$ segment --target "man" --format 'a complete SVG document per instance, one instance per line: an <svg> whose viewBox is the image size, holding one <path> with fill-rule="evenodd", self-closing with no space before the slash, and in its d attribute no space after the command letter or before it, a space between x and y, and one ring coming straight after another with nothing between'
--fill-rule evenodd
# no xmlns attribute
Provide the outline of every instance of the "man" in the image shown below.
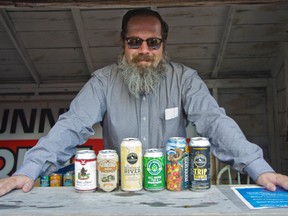
<svg viewBox="0 0 288 216"><path fill-rule="evenodd" d="M139 137L145 149L153 147L164 148L168 138L174 136L186 136L185 128L190 121L195 125L198 133L202 136L208 137L212 145L212 151L218 159L232 165L235 170L248 173L254 181L272 191L279 185L288 190L288 177L274 172L263 158L261 149L254 144L248 142L235 122L224 114L224 110L220 108L209 92L206 86L194 70L181 64L170 62L165 53L165 49L168 30L168 26L157 12L146 9L137 9L128 12L123 18L121 35L123 43L123 52L120 56L118 64L110 65L96 71L72 102L69 111L61 116L46 137L41 138L36 146L26 154L22 167L11 177L0 180L0 195L3 195L16 188L21 189L25 192L31 190L35 179L40 175L48 174L57 170L75 153L75 146L84 143L94 132L91 126L100 121L102 125L105 148L113 148L119 152L119 144L124 137Z"/></svg>

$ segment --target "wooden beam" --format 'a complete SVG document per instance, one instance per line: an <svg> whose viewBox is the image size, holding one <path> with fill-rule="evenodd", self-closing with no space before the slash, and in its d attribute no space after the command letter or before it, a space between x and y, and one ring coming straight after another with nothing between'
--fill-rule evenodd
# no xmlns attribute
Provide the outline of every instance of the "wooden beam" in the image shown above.
<svg viewBox="0 0 288 216"><path fill-rule="evenodd" d="M32 76L34 80L37 84L40 84L41 81L36 69L29 56L24 46L15 29L13 24L5 10L6 9L0 9L0 21L4 27L6 31L9 36L10 40L11 40L22 59L28 70Z"/></svg>
<svg viewBox="0 0 288 216"><path fill-rule="evenodd" d="M285 49L285 43L282 43L281 45L281 49L279 49L279 51L278 56L277 56L273 66L271 70L271 76L272 78L276 78L284 65Z"/></svg>
<svg viewBox="0 0 288 216"><path fill-rule="evenodd" d="M68 94L70 95L36 95L14 95L4 96L0 95L0 102L22 102L41 101L67 101L67 100L71 101L75 98L76 94L76 92L74 95Z"/></svg>
<svg viewBox="0 0 288 216"><path fill-rule="evenodd" d="M80 41L85 59L87 66L88 70L90 74L94 72L95 68L93 64L93 63L90 50L89 50L87 38L85 32L83 25L83 21L81 15L80 9L73 8L71 9L74 21Z"/></svg>
<svg viewBox="0 0 288 216"><path fill-rule="evenodd" d="M204 80L209 89L220 88L258 88L262 87L264 88L270 85L271 85L271 80L268 78L257 78L253 79L208 79Z"/></svg>
<svg viewBox="0 0 288 216"><path fill-rule="evenodd" d="M286 101L286 144L288 141L288 44L287 41L284 45L284 66L285 80L285 84L286 90L285 88L286 93L285 91ZM286 156L287 158L287 154L286 152Z"/></svg>
<svg viewBox="0 0 288 216"><path fill-rule="evenodd" d="M135 7L168 6L215 6L231 4L243 5L244 4L272 4L287 3L287 0L140 0L142 1L136 0L104 0L106 1L100 0L25 0L13 0L9 1L1 1L0 6L5 7L18 7L16 8L23 7L51 7L49 8L57 7L55 8L63 7L68 8L72 7L85 8L104 8Z"/></svg>
<svg viewBox="0 0 288 216"><path fill-rule="evenodd" d="M73 83L49 84L1 84L0 87L0 94L4 95L17 94L21 94L30 93L32 94L37 93L52 93L50 94L57 93L66 93L75 92L77 93L82 87L85 83L79 83L81 82L77 83Z"/></svg>
<svg viewBox="0 0 288 216"><path fill-rule="evenodd" d="M64 94L69 93L77 93L83 86L86 82L79 82L75 83L70 83L48 84L0 84L0 95L4 96L26 94L32 94L51 93L49 94L62 93ZM217 88L253 88L262 87L264 88L271 85L271 79L262 78L260 79L208 79L204 80L208 87L208 88L213 89L214 95L217 100Z"/></svg>
<svg viewBox="0 0 288 216"><path fill-rule="evenodd" d="M219 50L217 56L217 57L214 68L212 72L212 78L217 78L218 76L219 70L221 66L222 62L226 49L227 45L230 35L232 25L235 12L235 9L232 5L229 9L227 17L227 19L223 33L220 45L219 46Z"/></svg>

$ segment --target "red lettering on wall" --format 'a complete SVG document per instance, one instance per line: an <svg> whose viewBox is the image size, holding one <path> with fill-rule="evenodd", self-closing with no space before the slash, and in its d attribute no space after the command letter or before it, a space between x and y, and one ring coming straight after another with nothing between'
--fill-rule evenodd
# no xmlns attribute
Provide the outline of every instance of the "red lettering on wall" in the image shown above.
<svg viewBox="0 0 288 216"><path fill-rule="evenodd" d="M30 140L0 140L0 178L8 177L14 173L18 167L22 164L25 151L26 151L34 146L38 141L39 140L32 139ZM94 150L97 155L98 151L104 148L103 139L90 139L84 144L80 146L82 147L86 147Z"/></svg>

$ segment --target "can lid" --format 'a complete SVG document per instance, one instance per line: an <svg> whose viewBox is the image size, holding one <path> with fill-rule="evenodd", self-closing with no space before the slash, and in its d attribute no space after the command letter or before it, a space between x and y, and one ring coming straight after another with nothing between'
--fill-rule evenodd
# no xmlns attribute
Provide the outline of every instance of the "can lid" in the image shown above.
<svg viewBox="0 0 288 216"><path fill-rule="evenodd" d="M161 149L155 148L149 148L151 149L147 149L146 148L145 153L147 156L152 156L156 157L163 156L163 153Z"/></svg>
<svg viewBox="0 0 288 216"><path fill-rule="evenodd" d="M116 153L116 150L108 149L103 149L105 150L100 150L99 153L107 154L112 153Z"/></svg>
<svg viewBox="0 0 288 216"><path fill-rule="evenodd" d="M183 146L187 145L186 138L184 137L171 137L168 139L168 143L171 144L181 145Z"/></svg>
<svg viewBox="0 0 288 216"><path fill-rule="evenodd" d="M131 137L129 138L124 138L123 141L140 141L138 140L140 139Z"/></svg>
<svg viewBox="0 0 288 216"><path fill-rule="evenodd" d="M204 137L192 137L189 144L191 146L195 145L200 146L210 146L210 144L208 138Z"/></svg>
<svg viewBox="0 0 288 216"><path fill-rule="evenodd" d="M91 153L89 154L94 153L95 155L95 151L93 150L86 149L82 150L77 150L77 152L75 153L80 154L84 154Z"/></svg>

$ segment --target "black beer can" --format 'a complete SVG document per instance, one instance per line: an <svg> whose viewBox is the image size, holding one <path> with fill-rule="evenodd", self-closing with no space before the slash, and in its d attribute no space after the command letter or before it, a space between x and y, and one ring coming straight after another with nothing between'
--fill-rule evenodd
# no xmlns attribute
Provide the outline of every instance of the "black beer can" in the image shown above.
<svg viewBox="0 0 288 216"><path fill-rule="evenodd" d="M190 178L190 187L189 185L190 190L196 191L200 191L205 190L210 188L211 186L210 161L210 143L208 139L204 137L195 137L190 139L189 146L189 156Z"/></svg>

